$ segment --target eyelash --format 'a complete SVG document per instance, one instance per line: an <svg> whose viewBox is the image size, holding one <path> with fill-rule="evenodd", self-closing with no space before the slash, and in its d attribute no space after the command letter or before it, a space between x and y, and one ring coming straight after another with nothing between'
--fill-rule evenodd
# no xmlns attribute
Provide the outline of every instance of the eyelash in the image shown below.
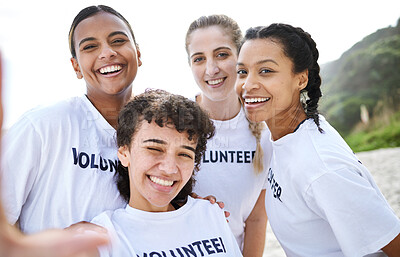
<svg viewBox="0 0 400 257"><path fill-rule="evenodd" d="M126 42L128 40L122 39L116 39L112 41L112 44L122 44ZM84 51L93 49L93 48L97 47L97 45L89 44L91 45L87 45L82 48Z"/></svg>
<svg viewBox="0 0 400 257"><path fill-rule="evenodd" d="M193 60L194 63L199 62L205 59L202 57L198 57Z"/></svg>
<svg viewBox="0 0 400 257"><path fill-rule="evenodd" d="M124 39L116 39L111 42L113 43L123 43L127 41Z"/></svg>
<svg viewBox="0 0 400 257"><path fill-rule="evenodd" d="M159 152L163 152L159 149L151 147L147 147L148 150L156 151Z"/></svg>
<svg viewBox="0 0 400 257"><path fill-rule="evenodd" d="M89 50L96 47L96 45L86 45L88 46L84 46L83 49L84 50Z"/></svg>
<svg viewBox="0 0 400 257"><path fill-rule="evenodd" d="M187 157L191 159L193 159L193 157L192 156L188 154L183 153L181 154L180 155L180 156Z"/></svg>
<svg viewBox="0 0 400 257"><path fill-rule="evenodd" d="M218 57L220 57L225 58L229 56L229 54L224 52L223 53L219 53L215 56ZM194 63L199 62L205 59L203 58L205 57L198 57L193 60Z"/></svg>
<svg viewBox="0 0 400 257"><path fill-rule="evenodd" d="M269 69L262 69L261 68L260 73L271 73L272 71ZM264 71L265 71L266 72L264 72Z"/></svg>
<svg viewBox="0 0 400 257"><path fill-rule="evenodd" d="M238 76L239 75L244 75L248 73L244 70L242 69L241 69L237 71Z"/></svg>
<svg viewBox="0 0 400 257"><path fill-rule="evenodd" d="M192 159L194 158L190 155L185 153L181 153L181 154L178 155L180 156L187 157L191 159ZM162 150L155 148L151 147L147 147L147 149L153 151L162 152Z"/></svg>

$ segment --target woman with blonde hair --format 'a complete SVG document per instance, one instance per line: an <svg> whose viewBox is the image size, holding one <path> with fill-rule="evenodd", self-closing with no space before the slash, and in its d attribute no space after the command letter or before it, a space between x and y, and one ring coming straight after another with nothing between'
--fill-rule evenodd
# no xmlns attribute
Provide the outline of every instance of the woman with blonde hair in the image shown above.
<svg viewBox="0 0 400 257"><path fill-rule="evenodd" d="M224 202L226 210L230 212L229 224L244 255L253 257L262 256L264 248L267 219L264 203L266 176L265 170L269 163L270 150L268 143L269 132L265 127L264 123L250 123L246 118L239 99L235 92L234 86L236 81L236 66L238 50L242 37L241 31L237 23L227 15L212 15L210 16L203 16L192 22L187 32L186 39L186 49L190 66L195 80L201 91L195 98L196 102L209 114L216 127L216 135L207 144L207 150L202 160L201 168L196 177L194 192L200 196L211 195ZM261 147L262 139L263 150Z"/></svg>

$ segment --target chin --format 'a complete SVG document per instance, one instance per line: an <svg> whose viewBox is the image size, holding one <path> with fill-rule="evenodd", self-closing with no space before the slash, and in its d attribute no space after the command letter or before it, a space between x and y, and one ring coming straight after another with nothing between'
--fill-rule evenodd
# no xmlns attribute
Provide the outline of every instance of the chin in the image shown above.
<svg viewBox="0 0 400 257"><path fill-rule="evenodd" d="M255 111L257 112L250 112L246 110L245 113L246 111L246 117L252 122L261 122L266 120L268 118L264 115L262 115L262 113Z"/></svg>
<svg viewBox="0 0 400 257"><path fill-rule="evenodd" d="M151 204L152 205L158 208L160 208L167 207L171 202L174 198L173 196L173 198L169 197L163 198L165 197L157 197L156 199L150 200L149 201Z"/></svg>

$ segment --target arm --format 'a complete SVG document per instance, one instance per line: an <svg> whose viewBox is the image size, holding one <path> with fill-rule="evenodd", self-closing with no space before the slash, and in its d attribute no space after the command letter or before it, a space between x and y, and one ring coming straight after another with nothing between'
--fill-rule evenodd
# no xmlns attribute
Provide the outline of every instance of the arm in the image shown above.
<svg viewBox="0 0 400 257"><path fill-rule="evenodd" d="M108 238L100 234L89 234L78 235L74 233L58 230L47 231L36 235L26 236L21 233L7 222L1 201L0 202L0 256L15 257L81 257L77 254L89 251L97 251L96 247L108 243ZM1 99L2 77L1 54L0 57L0 129L2 124L2 110ZM2 197L2 187L0 187L0 200Z"/></svg>
<svg viewBox="0 0 400 257"><path fill-rule="evenodd" d="M256 203L252 211L247 219L245 223L245 231L243 253L243 257L261 257L263 254L265 244L265 240L267 221L267 217L265 207L265 190L262 190Z"/></svg>
<svg viewBox="0 0 400 257"><path fill-rule="evenodd" d="M93 233L89 234L85 233L79 233L60 230L50 230L33 235L26 236L21 233L14 227L7 223L0 201L0 256L15 257L90 257L97 257L97 246L103 245L108 242L108 238L105 234Z"/></svg>
<svg viewBox="0 0 400 257"><path fill-rule="evenodd" d="M400 255L400 234L398 234L389 244L382 248L382 251L389 257L399 257Z"/></svg>

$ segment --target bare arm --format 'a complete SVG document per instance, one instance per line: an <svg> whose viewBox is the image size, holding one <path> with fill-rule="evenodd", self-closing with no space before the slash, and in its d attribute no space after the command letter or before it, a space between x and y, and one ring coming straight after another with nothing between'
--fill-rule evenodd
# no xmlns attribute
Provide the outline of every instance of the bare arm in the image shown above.
<svg viewBox="0 0 400 257"><path fill-rule="evenodd" d="M72 232L60 230L49 230L36 234L27 236L22 234L14 227L7 223L7 222L4 218L3 212L1 209L0 220L0 256L15 257L90 257L97 257L98 255L96 247L107 243L109 239L103 234L80 234Z"/></svg>
<svg viewBox="0 0 400 257"><path fill-rule="evenodd" d="M400 257L400 234L396 236L389 244L382 248L382 251L389 257Z"/></svg>
<svg viewBox="0 0 400 257"><path fill-rule="evenodd" d="M262 257L264 249L265 244L265 240L267 221L267 217L265 207L265 190L262 190L256 203L251 213L247 219L245 223L245 231L243 253L243 257Z"/></svg>

